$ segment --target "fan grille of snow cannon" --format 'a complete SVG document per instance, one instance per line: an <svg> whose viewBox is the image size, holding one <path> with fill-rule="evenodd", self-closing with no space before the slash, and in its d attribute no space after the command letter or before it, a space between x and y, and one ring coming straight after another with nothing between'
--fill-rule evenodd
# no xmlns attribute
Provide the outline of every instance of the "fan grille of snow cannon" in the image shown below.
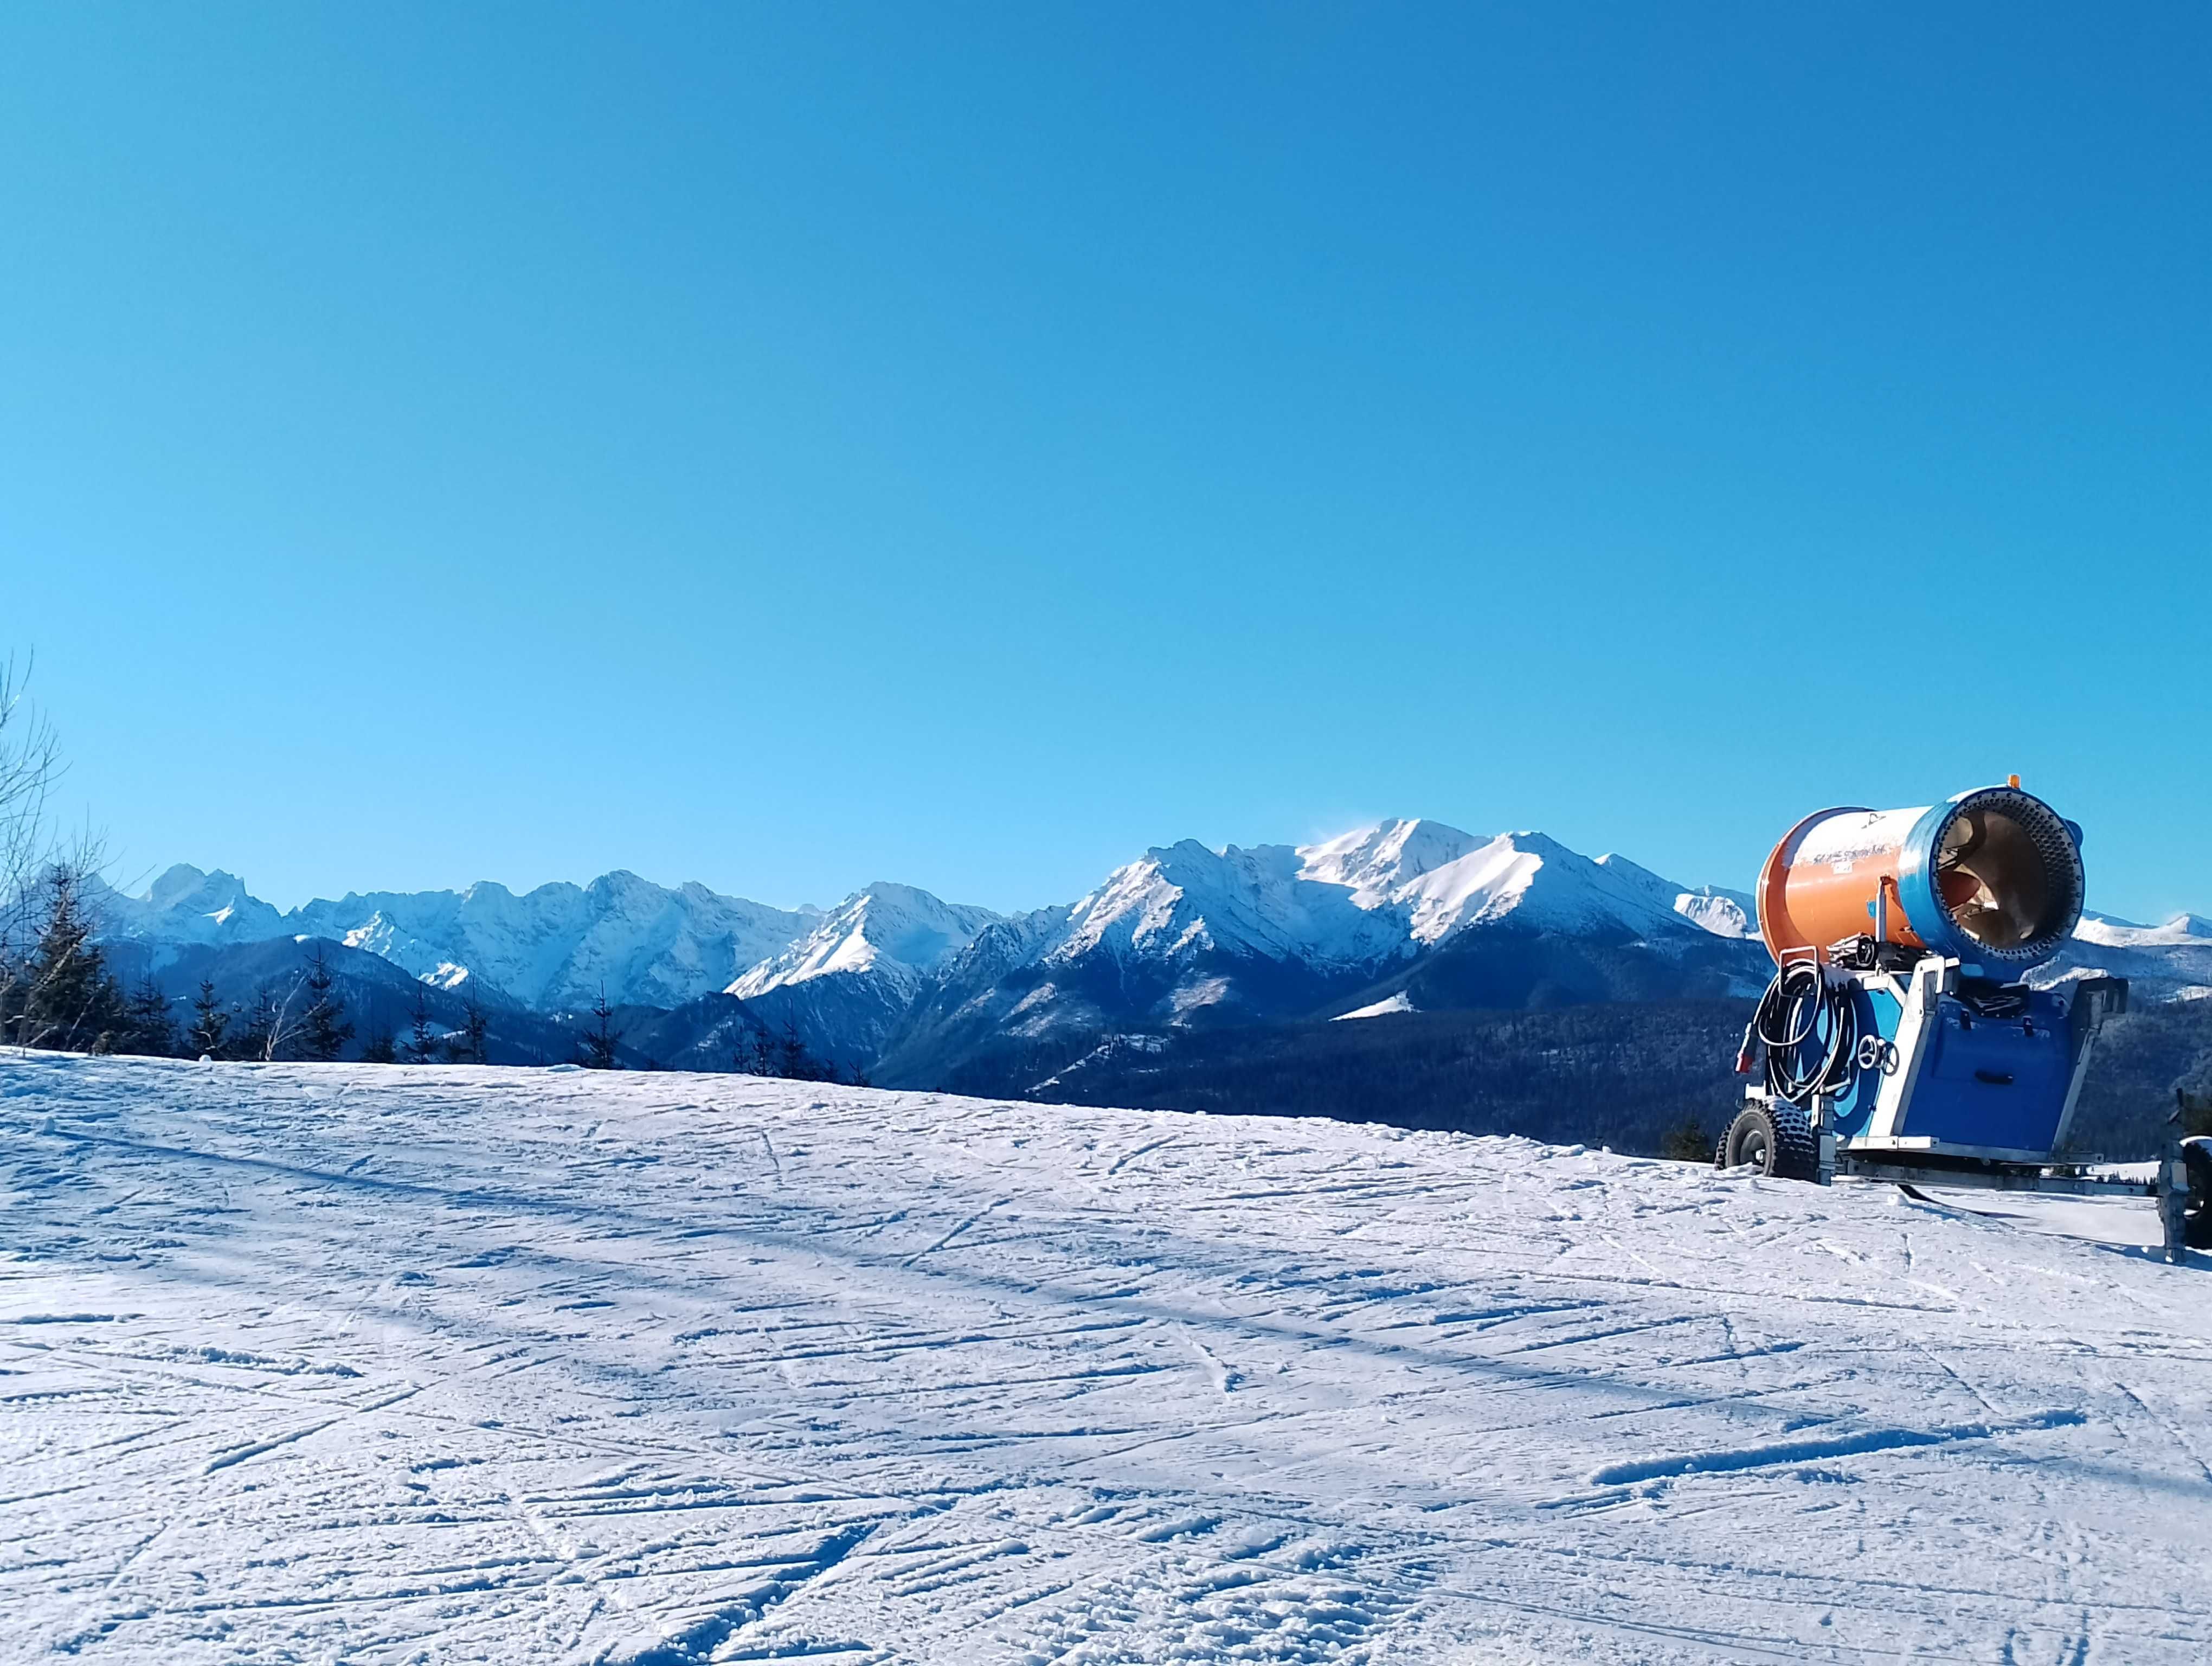
<svg viewBox="0 0 2212 1666"><path fill-rule="evenodd" d="M2017 788L1996 787L1969 793L1934 811L1914 831L1905 864L1906 912L1912 915L1913 879L1923 880L1934 909L1965 940L1957 948L1966 957L2022 966L2039 964L2057 952L2078 921L2084 895L2083 870L2075 832L2047 804Z"/></svg>
<svg viewBox="0 0 2212 1666"><path fill-rule="evenodd" d="M1965 792L1935 806L1885 810L1838 806L1805 818L1778 843L1761 871L1758 897L1760 934L1778 964L1801 952L1822 954L1855 942L1929 952L2001 973L2039 964L2058 952L2078 921L2084 894L2079 830L2040 800L2009 783Z"/></svg>

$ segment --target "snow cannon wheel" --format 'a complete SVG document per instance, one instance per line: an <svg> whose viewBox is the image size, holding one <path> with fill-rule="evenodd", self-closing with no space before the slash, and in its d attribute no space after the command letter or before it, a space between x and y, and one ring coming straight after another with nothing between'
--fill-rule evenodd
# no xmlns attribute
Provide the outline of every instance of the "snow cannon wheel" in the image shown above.
<svg viewBox="0 0 2212 1666"><path fill-rule="evenodd" d="M1783 1100L1763 1104L1748 1106L1741 1111L1721 1141L1716 1164L1722 1169L1751 1165L1764 1176L1810 1182L1819 1178L1818 1141L1804 1110Z"/></svg>
<svg viewBox="0 0 2212 1666"><path fill-rule="evenodd" d="M2212 1249L2212 1138L2197 1136L2182 1141L2182 1151L2189 1181L2189 1193L2183 1223L2185 1246L2192 1249Z"/></svg>

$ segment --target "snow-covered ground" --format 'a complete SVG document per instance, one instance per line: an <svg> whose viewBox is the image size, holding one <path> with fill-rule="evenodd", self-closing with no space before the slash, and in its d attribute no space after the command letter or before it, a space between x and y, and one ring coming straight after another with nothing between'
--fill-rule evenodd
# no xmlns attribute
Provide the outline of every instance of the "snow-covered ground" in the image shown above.
<svg viewBox="0 0 2212 1666"><path fill-rule="evenodd" d="M1571 1149L1336 1125L999 1104L720 1077L108 1061L0 1055L0 1659L154 1662L908 1661L1779 1661L2197 1662L2212 1651L2212 1286L2198 1270L1853 1187L1825 1191Z"/></svg>

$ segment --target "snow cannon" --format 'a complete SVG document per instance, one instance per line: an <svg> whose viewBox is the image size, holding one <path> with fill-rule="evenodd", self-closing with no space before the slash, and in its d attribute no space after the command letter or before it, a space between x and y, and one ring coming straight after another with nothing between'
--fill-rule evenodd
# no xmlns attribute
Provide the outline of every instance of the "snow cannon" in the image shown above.
<svg viewBox="0 0 2212 1666"><path fill-rule="evenodd" d="M1752 1163L1765 1173L1810 1180L1907 1167L1924 1180L2012 1175L2047 1164L2065 1139L2097 1032L2106 1017L2126 1009L2126 982L2097 976L2030 985L2027 976L2065 945L2079 920L2085 896L2081 828L2021 787L2016 776L1929 806L1895 810L1829 808L1797 822L1767 857L1755 891L1760 934L1778 968L1745 1034L1736 1067L1756 1078L1716 1155L1721 1167Z"/></svg>
<svg viewBox="0 0 2212 1666"><path fill-rule="evenodd" d="M1762 869L1755 898L1762 938L1775 959L1857 938L1998 968L2027 970L2051 959L2078 923L2084 894L2081 828L2018 786L2014 783L1964 793L1941 805L1900 810L1829 809L1802 819L1777 845Z"/></svg>

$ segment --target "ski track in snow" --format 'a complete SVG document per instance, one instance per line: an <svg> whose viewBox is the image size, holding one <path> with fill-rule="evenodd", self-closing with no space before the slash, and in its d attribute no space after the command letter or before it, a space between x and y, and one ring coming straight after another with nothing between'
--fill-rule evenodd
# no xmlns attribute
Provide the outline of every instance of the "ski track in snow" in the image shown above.
<svg viewBox="0 0 2212 1666"><path fill-rule="evenodd" d="M2202 1272L1854 1187L1826 1191L1566 1148L1325 1123L1012 1104L736 1078L457 1068L202 1065L0 1054L0 1661L860 1663L1964 1661L2129 1666L2212 1656L2212 1310Z"/></svg>

